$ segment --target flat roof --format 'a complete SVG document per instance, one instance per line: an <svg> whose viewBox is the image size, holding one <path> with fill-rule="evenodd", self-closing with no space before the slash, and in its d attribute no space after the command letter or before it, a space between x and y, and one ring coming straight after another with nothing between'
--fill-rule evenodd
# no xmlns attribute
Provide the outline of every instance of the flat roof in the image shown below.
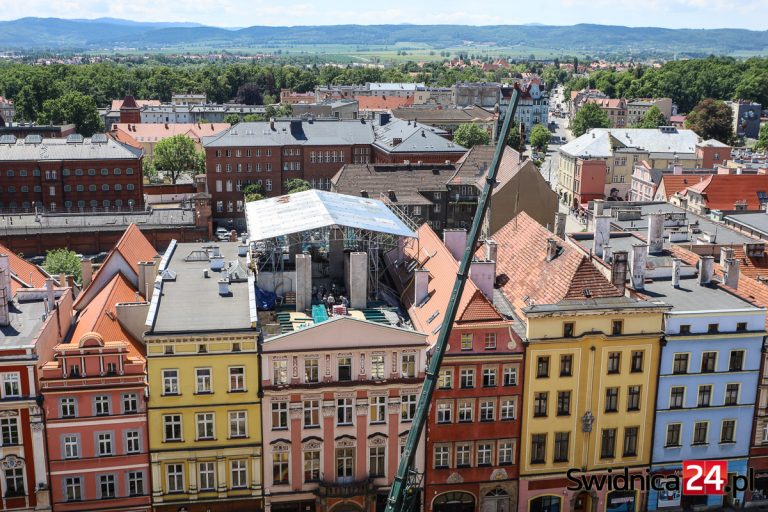
<svg viewBox="0 0 768 512"><path fill-rule="evenodd" d="M652 301L661 301L674 307L673 313L677 311L695 311L751 309L757 309L754 305L719 286L720 282L716 281L708 285L699 285L696 277L680 278L680 288L673 287L671 279L659 279L645 283L642 293Z"/></svg>
<svg viewBox="0 0 768 512"><path fill-rule="evenodd" d="M162 291L157 303L151 334L168 333L186 333L247 330L256 328L251 324L250 304L249 280L230 283L230 294L226 296L220 295L218 282L227 272L211 270L210 254L212 246L218 246L221 254L224 258L225 269L233 264L239 264L242 269L247 269L246 256L238 257L238 242L221 242L217 243L172 243L168 250L173 254L163 256L168 262L166 268L176 274L175 280L163 280ZM203 273L207 268L209 277L204 277Z"/></svg>
<svg viewBox="0 0 768 512"><path fill-rule="evenodd" d="M45 308L44 301L42 299L20 302L16 300L9 304L10 308L10 325L6 326L0 326L0 348L8 349L28 347L33 345L44 322Z"/></svg>
<svg viewBox="0 0 768 512"><path fill-rule="evenodd" d="M765 234L768 234L768 214L764 212L755 212L753 213L735 214L725 215L724 220L732 222Z"/></svg>
<svg viewBox="0 0 768 512"><path fill-rule="evenodd" d="M292 194L246 203L245 211L250 241L257 241L332 226L350 227L375 232L414 238L416 234L407 227L383 202L373 199L340 194L312 189Z"/></svg>

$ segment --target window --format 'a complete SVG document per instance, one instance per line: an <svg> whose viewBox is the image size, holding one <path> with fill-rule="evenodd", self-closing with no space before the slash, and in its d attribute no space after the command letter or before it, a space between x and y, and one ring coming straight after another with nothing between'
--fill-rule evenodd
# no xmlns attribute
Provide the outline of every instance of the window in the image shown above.
<svg viewBox="0 0 768 512"><path fill-rule="evenodd" d="M682 324L681 326L680 324L680 329L679 333L682 335L686 335L690 334L690 328L691 328L690 324Z"/></svg>
<svg viewBox="0 0 768 512"><path fill-rule="evenodd" d="M76 407L76 402L75 398L69 397L64 398L60 399L60 416L63 418L73 418L77 416Z"/></svg>
<svg viewBox="0 0 768 512"><path fill-rule="evenodd" d="M601 436L601 458L613 458L615 454L616 429L612 428L607 429L603 429Z"/></svg>
<svg viewBox="0 0 768 512"><path fill-rule="evenodd" d="M98 456L110 456L114 454L113 449L113 442L111 433L98 433L97 436L97 447L96 451Z"/></svg>
<svg viewBox="0 0 768 512"><path fill-rule="evenodd" d="M546 434L533 434L531 440L531 464L542 464L545 462L546 446Z"/></svg>
<svg viewBox="0 0 768 512"><path fill-rule="evenodd" d="M183 464L169 464L166 466L167 488L169 493L180 493L184 492L184 485Z"/></svg>
<svg viewBox="0 0 768 512"><path fill-rule="evenodd" d="M352 405L353 399L351 398L341 398L337 400L337 425L351 425L353 422L352 416L353 412L353 403Z"/></svg>
<svg viewBox="0 0 768 512"><path fill-rule="evenodd" d="M490 466L492 463L492 445L489 443L481 443L477 445L477 466Z"/></svg>
<svg viewBox="0 0 768 512"><path fill-rule="evenodd" d="M567 338L574 337L575 333L575 324L572 322L565 322L563 325L563 337Z"/></svg>
<svg viewBox="0 0 768 512"><path fill-rule="evenodd" d="M547 417L547 406L548 392L536 392L534 395L534 417Z"/></svg>
<svg viewBox="0 0 768 512"><path fill-rule="evenodd" d="M640 386L629 386L627 393L627 411L640 411L640 398L641 390Z"/></svg>
<svg viewBox="0 0 768 512"><path fill-rule="evenodd" d="M711 399L712 385L702 385L698 387L698 394L697 407L709 407L711 403Z"/></svg>
<svg viewBox="0 0 768 512"><path fill-rule="evenodd" d="M307 383L315 383L319 382L319 362L317 358L305 358L304 361L304 381Z"/></svg>
<svg viewBox="0 0 768 512"><path fill-rule="evenodd" d="M480 405L480 421L485 422L494 421L495 417L495 402L491 400L481 400Z"/></svg>
<svg viewBox="0 0 768 512"><path fill-rule="evenodd" d="M517 367L505 367L503 374L503 386L515 386L517 383Z"/></svg>
<svg viewBox="0 0 768 512"><path fill-rule="evenodd" d="M460 402L458 408L458 422L473 422L473 402Z"/></svg>
<svg viewBox="0 0 768 512"><path fill-rule="evenodd" d="M441 369L439 374L438 381L438 389L452 389L452 381L453 369Z"/></svg>
<svg viewBox="0 0 768 512"><path fill-rule="evenodd" d="M637 455L638 427L626 427L624 431L624 438L623 455L624 457L635 456Z"/></svg>
<svg viewBox="0 0 768 512"><path fill-rule="evenodd" d="M710 351L702 353L701 372L704 373L712 373L716 371L716 366L717 352Z"/></svg>
<svg viewBox="0 0 768 512"><path fill-rule="evenodd" d="M245 391L245 369L242 367L229 367L229 392L240 392Z"/></svg>
<svg viewBox="0 0 768 512"><path fill-rule="evenodd" d="M273 384L277 386L284 385L288 385L288 364L287 360L277 360L273 359Z"/></svg>
<svg viewBox="0 0 768 512"><path fill-rule="evenodd" d="M280 401L271 403L272 415L272 429L288 429L288 402Z"/></svg>
<svg viewBox="0 0 768 512"><path fill-rule="evenodd" d="M474 369L460 369L460 387L463 389L474 388Z"/></svg>
<svg viewBox="0 0 768 512"><path fill-rule="evenodd" d="M707 444L708 440L708 422L696 422L694 425L693 441L692 444L694 445Z"/></svg>
<svg viewBox="0 0 768 512"><path fill-rule="evenodd" d="M198 464L199 485L200 491L211 491L215 490L215 462L202 462Z"/></svg>
<svg viewBox="0 0 768 512"><path fill-rule="evenodd" d="M386 423L386 411L387 397L379 395L380 396L374 396L370 398L370 424L382 423Z"/></svg>
<svg viewBox="0 0 768 512"><path fill-rule="evenodd" d="M182 441L182 432L181 415L175 414L163 416L164 428L164 442L178 441Z"/></svg>
<svg viewBox="0 0 768 512"><path fill-rule="evenodd" d="M514 420L516 416L516 412L515 401L512 399L501 399L500 415L500 419L504 421Z"/></svg>
<svg viewBox="0 0 768 512"><path fill-rule="evenodd" d="M78 436L75 434L64 435L62 440L63 450L63 455L64 459L76 459L80 457L80 453L79 450L80 444Z"/></svg>
<svg viewBox="0 0 768 512"><path fill-rule="evenodd" d="M462 334L461 335L461 350L472 350L473 338L473 334L471 333L464 333Z"/></svg>
<svg viewBox="0 0 768 512"><path fill-rule="evenodd" d="M304 428L312 428L319 427L320 404L319 400L306 400L303 402L304 418Z"/></svg>
<svg viewBox="0 0 768 512"><path fill-rule="evenodd" d="M549 375L549 356L539 356L537 359L537 378L547 378Z"/></svg>
<svg viewBox="0 0 768 512"><path fill-rule="evenodd" d="M99 475L99 499L110 498L115 498L115 476L111 474L109 475Z"/></svg>
<svg viewBox="0 0 768 512"><path fill-rule="evenodd" d="M636 373L643 371L644 351L632 351L631 356L631 372Z"/></svg>
<svg viewBox="0 0 768 512"><path fill-rule="evenodd" d="M681 424L674 423L676 424L668 424L667 427L666 436L665 447L677 447L681 446Z"/></svg>
<svg viewBox="0 0 768 512"><path fill-rule="evenodd" d="M196 368L196 393L201 394L206 394L212 392L212 383L211 368Z"/></svg>
<svg viewBox="0 0 768 512"><path fill-rule="evenodd" d="M304 452L304 481L307 482L319 481L320 477L320 451L316 450Z"/></svg>
<svg viewBox="0 0 768 512"><path fill-rule="evenodd" d="M196 416L196 424L197 440L210 440L214 439L214 413L198 413Z"/></svg>
<svg viewBox="0 0 768 512"><path fill-rule="evenodd" d="M336 472L337 480L341 483L350 482L354 474L354 468L355 448L337 448L336 452L337 474Z"/></svg>
<svg viewBox="0 0 768 512"><path fill-rule="evenodd" d="M374 446L369 448L369 477L373 478L385 476L385 446Z"/></svg>
<svg viewBox="0 0 768 512"><path fill-rule="evenodd" d="M416 354L403 354L401 363L402 373L402 378L416 378Z"/></svg>
<svg viewBox="0 0 768 512"><path fill-rule="evenodd" d="M685 353L675 353L673 360L673 374L684 374L688 372L688 366L689 354Z"/></svg>
<svg viewBox="0 0 768 512"><path fill-rule="evenodd" d="M740 371L743 369L744 355L745 354L743 350L730 351L729 364L729 371Z"/></svg>
<svg viewBox="0 0 768 512"><path fill-rule="evenodd" d="M229 438L243 438L247 437L247 411L231 411L228 413L229 419Z"/></svg>
<svg viewBox="0 0 768 512"><path fill-rule="evenodd" d="M719 331L719 324L717 323L710 323L712 324L708 324L708 328L707 333L711 334L718 333Z"/></svg>
<svg viewBox="0 0 768 512"><path fill-rule="evenodd" d="M20 382L20 377L19 373L2 373L2 398L17 397L21 397Z"/></svg>
<svg viewBox="0 0 768 512"><path fill-rule="evenodd" d="M374 380L385 380L385 359L384 355L377 354L371 356L371 378Z"/></svg>
<svg viewBox="0 0 768 512"><path fill-rule="evenodd" d="M611 352L608 354L607 369L607 374L618 374L620 371L620 360L621 352Z"/></svg>
<svg viewBox="0 0 768 512"><path fill-rule="evenodd" d="M437 423L441 424L452 423L452 402L438 402L437 404L436 417Z"/></svg>
<svg viewBox="0 0 768 512"><path fill-rule="evenodd" d="M573 357L570 353L566 355L561 355L560 360L560 376L563 377L572 376L572 365Z"/></svg>
<svg viewBox="0 0 768 512"><path fill-rule="evenodd" d="M483 368L483 387L496 387L496 382L497 370L494 368Z"/></svg>
<svg viewBox="0 0 768 512"><path fill-rule="evenodd" d="M417 399L417 395L413 394L406 395L401 395L401 421L411 421L416 411Z"/></svg>
<svg viewBox="0 0 768 512"><path fill-rule="evenodd" d="M124 394L122 397L122 408L124 414L129 414L138 412L138 396L134 392L129 394Z"/></svg>
<svg viewBox="0 0 768 512"><path fill-rule="evenodd" d="M736 331L739 332L743 332L747 331L747 323L745 322L738 322L736 326Z"/></svg>
<svg viewBox="0 0 768 512"><path fill-rule="evenodd" d="M351 357L338 357L338 381L352 381L352 361Z"/></svg>
<svg viewBox="0 0 768 512"><path fill-rule="evenodd" d="M566 416L570 415L571 393L570 391L558 391L557 396L557 416Z"/></svg>
<svg viewBox="0 0 768 512"><path fill-rule="evenodd" d="M623 321L621 320L613 320L612 323L612 330L611 328L612 335L616 336L617 335L621 335L623 330Z"/></svg>
<svg viewBox="0 0 768 512"><path fill-rule="evenodd" d="M605 412L618 412L618 407L619 387L611 387L606 389L605 406Z"/></svg>
<svg viewBox="0 0 768 512"><path fill-rule="evenodd" d="M434 464L435 468L445 468L449 467L449 447L444 445L434 445Z"/></svg>
<svg viewBox="0 0 768 512"><path fill-rule="evenodd" d="M567 462L569 457L568 458L569 450L569 432L555 432L554 458L554 462Z"/></svg>
<svg viewBox="0 0 768 512"><path fill-rule="evenodd" d="M285 485L289 484L289 454L286 452L281 452L277 453L273 453L272 459L273 469L273 483L276 485Z"/></svg>
<svg viewBox="0 0 768 512"><path fill-rule="evenodd" d="M68 477L64 479L64 491L65 501L69 502L82 500L82 488L81 477Z"/></svg>
<svg viewBox="0 0 768 512"><path fill-rule="evenodd" d="M17 418L13 417L11 418L4 418L0 419L0 427L2 443L3 446L20 444L19 443Z"/></svg>
<svg viewBox="0 0 768 512"><path fill-rule="evenodd" d="M179 387L178 370L174 369L167 369L162 371L163 377L163 395L179 395Z"/></svg>
<svg viewBox="0 0 768 512"><path fill-rule="evenodd" d="M456 445L456 467L458 468L471 466L471 448L469 444L464 443Z"/></svg>
<svg viewBox="0 0 768 512"><path fill-rule="evenodd" d="M498 458L498 463L500 466L509 465L513 465L514 447L513 442L509 441L500 441L498 444L499 449Z"/></svg>
<svg viewBox="0 0 768 512"><path fill-rule="evenodd" d="M496 333L485 333L484 337L485 347L486 350L492 350L496 348Z"/></svg>
<svg viewBox="0 0 768 512"><path fill-rule="evenodd" d="M684 396L685 388L682 386L673 386L670 391L670 402L669 409L675 409L682 408L684 404Z"/></svg>
<svg viewBox="0 0 768 512"><path fill-rule="evenodd" d="M722 421L721 426L720 443L731 443L735 442L735 428L736 420L731 419L727 419Z"/></svg>
<svg viewBox="0 0 768 512"><path fill-rule="evenodd" d="M740 386L738 383L731 383L726 385L725 397L724 401L724 405L729 406L737 405L738 401Z"/></svg>
<svg viewBox="0 0 768 512"><path fill-rule="evenodd" d="M247 460L232 460L230 463L231 487L233 489L239 489L246 488L248 484L247 479Z"/></svg>
<svg viewBox="0 0 768 512"><path fill-rule="evenodd" d="M139 431L127 431L125 434L125 452L129 454L141 453L141 448L140 435Z"/></svg>
<svg viewBox="0 0 768 512"><path fill-rule="evenodd" d="M127 473L128 492L129 496L140 496L144 495L144 477L143 472L139 471L131 471Z"/></svg>

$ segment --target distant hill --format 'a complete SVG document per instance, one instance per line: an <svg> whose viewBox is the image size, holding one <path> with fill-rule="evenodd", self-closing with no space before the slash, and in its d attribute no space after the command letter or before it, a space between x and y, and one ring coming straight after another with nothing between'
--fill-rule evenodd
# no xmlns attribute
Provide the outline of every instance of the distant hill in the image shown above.
<svg viewBox="0 0 768 512"><path fill-rule="evenodd" d="M550 26L535 24L513 26L419 25L350 25L275 27L257 26L239 29L229 29L203 26L190 23L146 23L108 18L89 20L66 20L54 18L23 18L19 20L0 22L0 49L42 49L63 50L108 49L116 47L130 47L150 50L158 48L227 48L272 45L322 44L367 45L392 45L403 42L424 43L436 48L454 47L466 44L487 44L541 48L568 53L580 52L595 55L622 53L709 54L757 53L768 54L768 31L752 31L741 29L667 29L647 27L639 28L586 24L567 26Z"/></svg>

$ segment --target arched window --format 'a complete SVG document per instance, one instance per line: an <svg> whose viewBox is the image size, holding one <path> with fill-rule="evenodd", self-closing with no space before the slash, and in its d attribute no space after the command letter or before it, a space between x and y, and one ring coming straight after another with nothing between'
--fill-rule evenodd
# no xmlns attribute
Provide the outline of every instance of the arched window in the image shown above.
<svg viewBox="0 0 768 512"><path fill-rule="evenodd" d="M454 491L438 495L433 501L433 512L473 512L475 508L475 499L473 495L466 492Z"/></svg>

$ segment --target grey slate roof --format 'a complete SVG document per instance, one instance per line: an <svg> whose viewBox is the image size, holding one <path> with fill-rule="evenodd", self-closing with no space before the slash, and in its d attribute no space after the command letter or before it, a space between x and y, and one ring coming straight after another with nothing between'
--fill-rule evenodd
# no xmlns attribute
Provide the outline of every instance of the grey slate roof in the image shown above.
<svg viewBox="0 0 768 512"><path fill-rule="evenodd" d="M203 138L203 147L260 146L315 145L359 145L372 144L374 140L374 130L371 122L362 120L345 120L323 119L314 121L294 119L281 119L274 122L274 129L270 127L270 122L248 122L240 123L219 134Z"/></svg>
<svg viewBox="0 0 768 512"><path fill-rule="evenodd" d="M596 128L560 147L560 152L573 157L611 157L614 142L618 142L620 146L644 149L650 153L670 154L675 153L682 155L695 153L697 144L700 140L697 134L691 130L682 129L666 132L659 129L612 129Z"/></svg>
<svg viewBox="0 0 768 512"><path fill-rule="evenodd" d="M432 202L420 192L447 192L446 184L456 172L456 165L434 164L414 165L392 164L377 165L373 164L347 164L336 174L332 180L335 192L351 195L360 196L361 190L365 190L371 198L378 199L381 194L387 194L390 189L394 192L395 198L390 200L396 204L432 206Z"/></svg>
<svg viewBox="0 0 768 512"><path fill-rule="evenodd" d="M94 143L91 138L86 138L81 142L68 142L68 139L58 138L42 139L42 142L37 144L27 143L22 139L16 140L14 144L0 143L0 161L35 161L58 160L115 160L126 159L135 160L143 154L143 149L136 148L107 137L103 134L96 134L94 138L100 135L106 142Z"/></svg>
<svg viewBox="0 0 768 512"><path fill-rule="evenodd" d="M405 120L395 118L383 126L375 126L375 133L376 137L373 145L391 153L413 153L442 152L465 153L468 149L443 137L447 132L441 129ZM396 139L401 139L398 144Z"/></svg>

